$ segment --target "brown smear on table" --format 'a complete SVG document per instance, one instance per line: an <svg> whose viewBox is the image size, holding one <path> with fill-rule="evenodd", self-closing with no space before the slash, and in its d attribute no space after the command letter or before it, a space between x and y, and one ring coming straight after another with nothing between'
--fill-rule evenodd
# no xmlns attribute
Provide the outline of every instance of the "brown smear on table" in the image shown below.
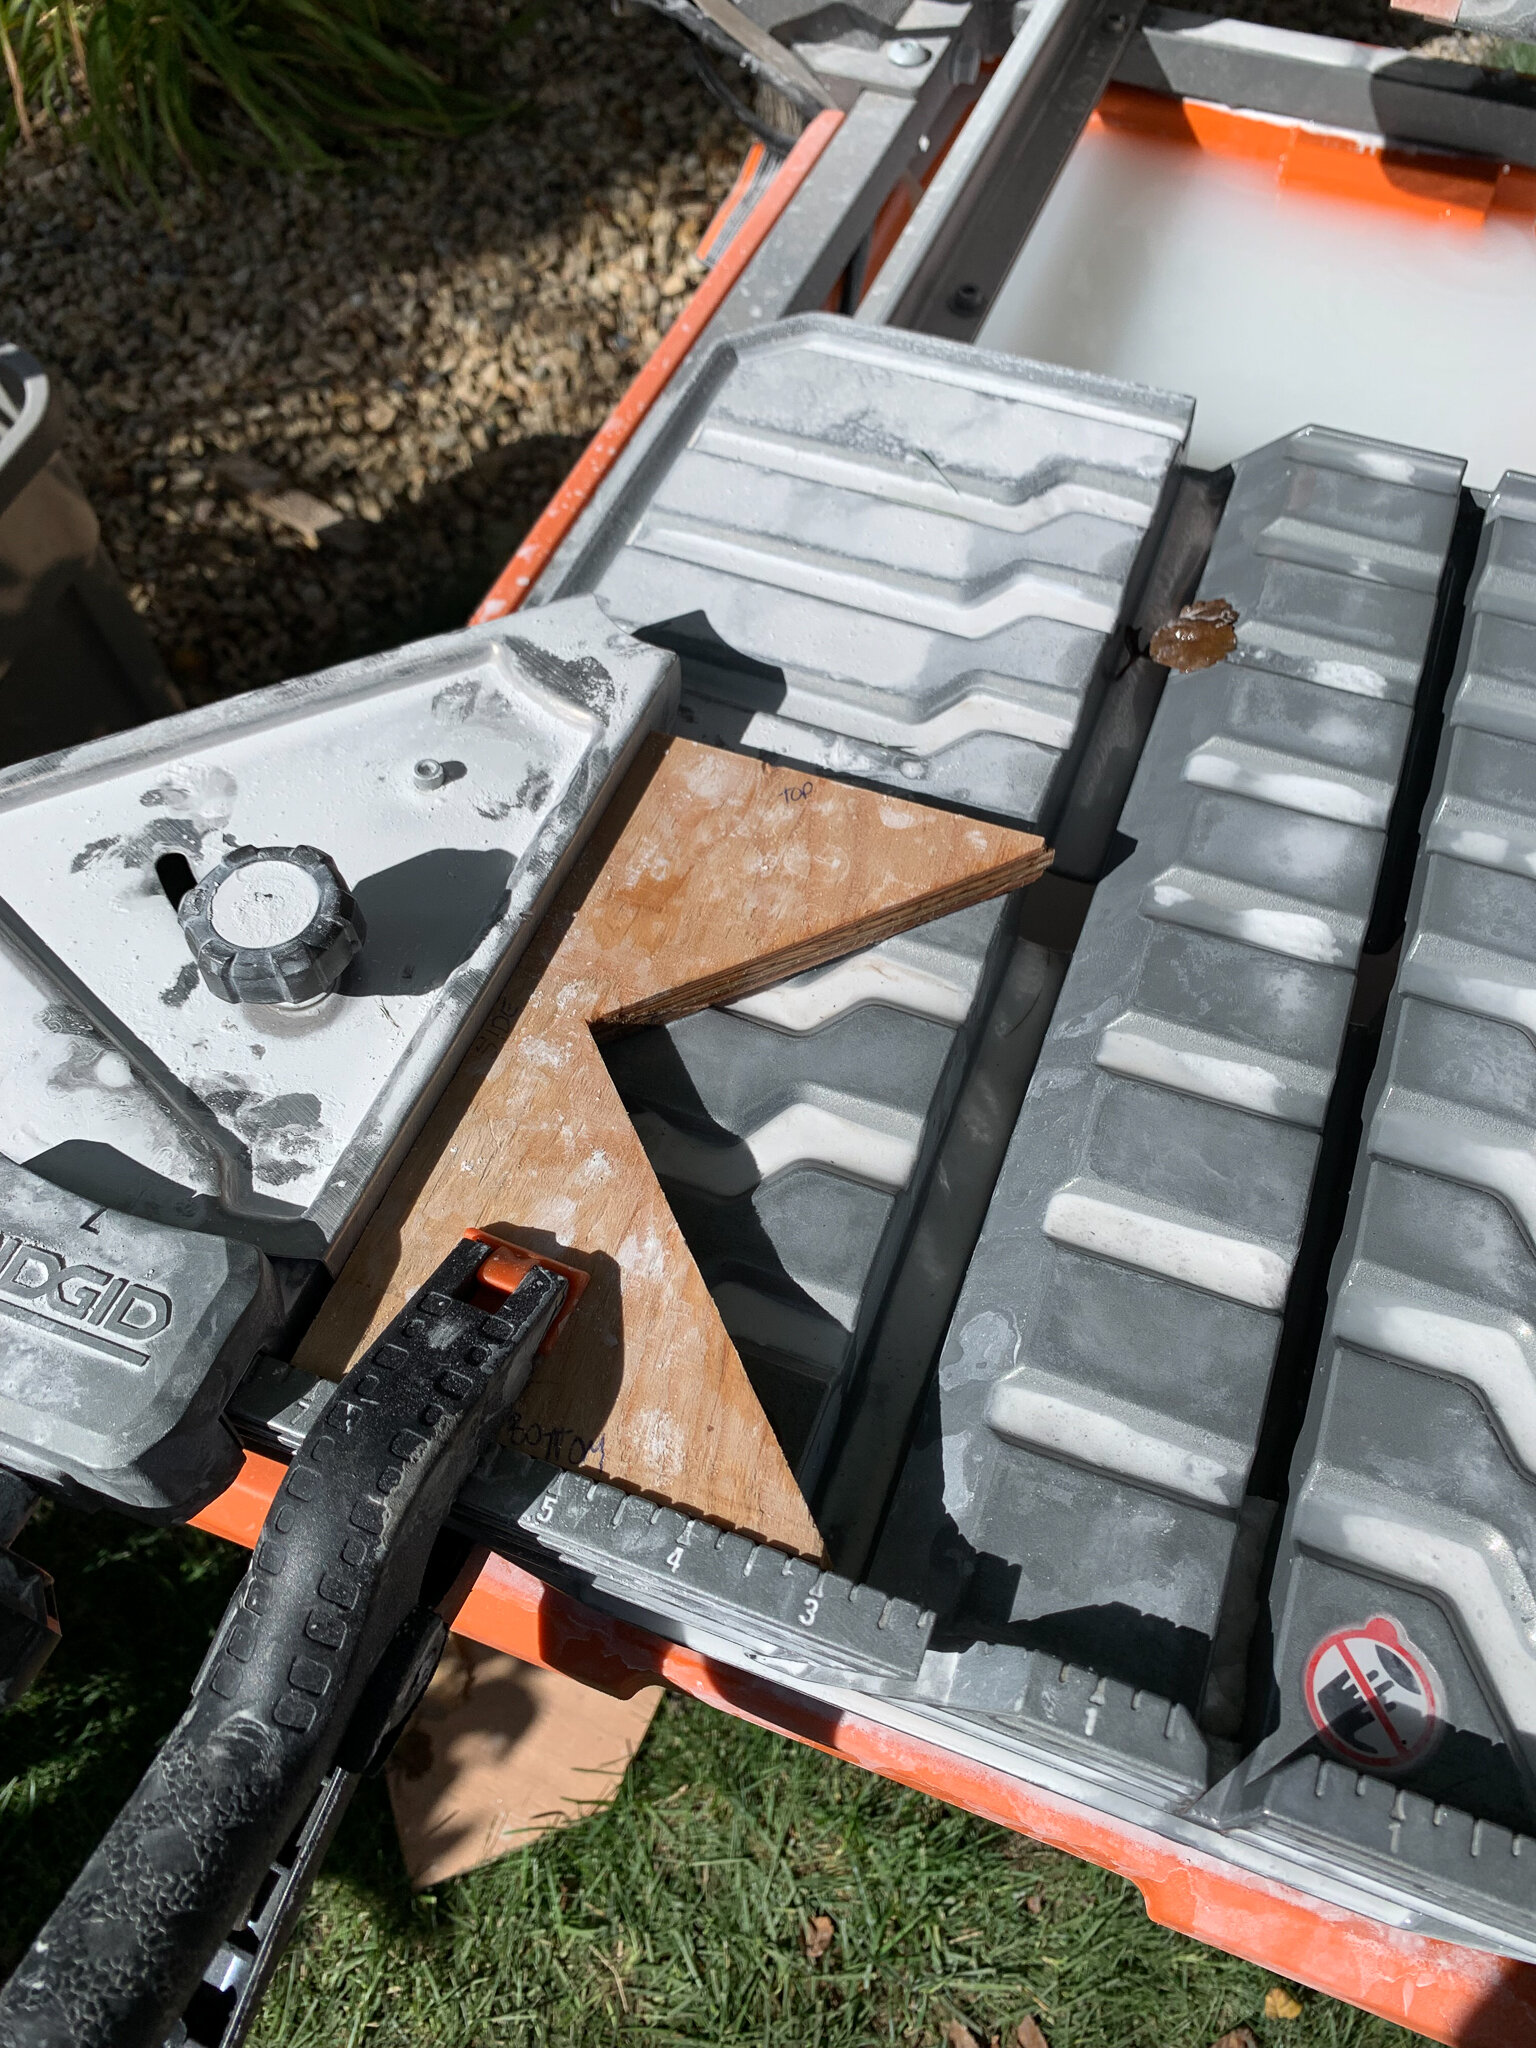
<svg viewBox="0 0 1536 2048"><path fill-rule="evenodd" d="M1051 859L1043 841L1030 835L679 739L650 740L366 1229L297 1355L302 1368L338 1377L473 1224L587 1270L592 1277L579 1306L516 1402L505 1440L557 1466L575 1467L814 1559L823 1552L819 1533L607 1071L596 1038L742 996L915 924L1035 880Z"/></svg>
<svg viewBox="0 0 1536 2048"><path fill-rule="evenodd" d="M1236 627L1239 615L1234 606L1226 599L1203 599L1185 606L1175 619L1158 628L1152 635L1148 650L1153 661L1177 673L1191 673L1217 664L1234 652L1237 645Z"/></svg>

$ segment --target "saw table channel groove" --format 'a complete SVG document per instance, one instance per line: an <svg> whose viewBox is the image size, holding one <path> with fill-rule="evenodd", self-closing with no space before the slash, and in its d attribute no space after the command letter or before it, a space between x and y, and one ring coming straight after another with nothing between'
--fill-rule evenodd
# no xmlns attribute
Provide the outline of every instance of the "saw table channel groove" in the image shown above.
<svg viewBox="0 0 1536 2048"><path fill-rule="evenodd" d="M1041 838L679 739L653 738L644 750L347 1262L294 1362L331 1378L345 1371L468 1226L478 1224L591 1272L581 1310L538 1366L505 1432L510 1445L566 1469L579 1468L682 1511L819 1561L823 1543L599 1053L597 1039L736 999L904 929L1035 881L1052 858Z"/></svg>

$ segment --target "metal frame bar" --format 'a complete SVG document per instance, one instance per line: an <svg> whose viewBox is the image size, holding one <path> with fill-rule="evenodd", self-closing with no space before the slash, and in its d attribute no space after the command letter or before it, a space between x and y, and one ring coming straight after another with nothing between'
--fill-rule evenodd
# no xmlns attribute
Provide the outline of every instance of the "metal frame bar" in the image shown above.
<svg viewBox="0 0 1536 2048"><path fill-rule="evenodd" d="M971 341L1127 47L1141 11L1140 0L1037 0L910 222L857 309L858 320Z"/></svg>

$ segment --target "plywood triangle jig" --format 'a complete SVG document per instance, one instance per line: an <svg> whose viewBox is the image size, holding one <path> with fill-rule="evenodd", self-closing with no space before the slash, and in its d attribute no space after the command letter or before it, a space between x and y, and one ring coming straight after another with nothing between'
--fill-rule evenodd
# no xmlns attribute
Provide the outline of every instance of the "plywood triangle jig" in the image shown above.
<svg viewBox="0 0 1536 2048"><path fill-rule="evenodd" d="M296 1361L333 1377L345 1369L470 1226L480 1225L592 1272L579 1309L535 1371L510 1422L509 1440L555 1464L583 1469L813 1559L822 1553L819 1534L604 1065L597 1039L739 997L913 925L1036 880L1051 856L1037 837L677 739L650 740L360 1239Z"/></svg>

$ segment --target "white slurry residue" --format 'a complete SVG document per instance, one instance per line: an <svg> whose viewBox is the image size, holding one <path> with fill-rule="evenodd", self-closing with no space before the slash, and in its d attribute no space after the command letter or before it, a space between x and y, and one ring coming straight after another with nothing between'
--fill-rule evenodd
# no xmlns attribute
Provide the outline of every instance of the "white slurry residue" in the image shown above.
<svg viewBox="0 0 1536 2048"><path fill-rule="evenodd" d="M842 1116L815 1104L800 1103L791 1105L733 1144L702 1139L678 1128L653 1111L636 1114L635 1127L655 1171L661 1178L679 1181L727 1200L797 1165L810 1165L872 1186L894 1190L906 1186L915 1165L918 1135L883 1131Z"/></svg>
<svg viewBox="0 0 1536 2048"><path fill-rule="evenodd" d="M975 1490L970 1478L970 1470L974 1462L971 1453L971 1436L969 1432L946 1431L942 1438L943 1487L942 1496L946 1510L955 1520L962 1520L974 1507Z"/></svg>
<svg viewBox="0 0 1536 2048"><path fill-rule="evenodd" d="M1272 1118L1320 1128L1328 1094L1328 1075L1278 1058L1268 1065L1238 1056L1219 1039L1201 1043L1200 1034L1161 1032L1156 1019L1141 1020L1132 1013L1108 1027L1095 1053L1099 1067Z"/></svg>
<svg viewBox="0 0 1536 2048"><path fill-rule="evenodd" d="M1274 166L1095 127L1080 140L977 338L980 345L1193 394L1197 401L1188 459L1216 468L1309 422L1467 457L1467 483L1492 488L1506 469L1536 470L1536 408L1510 402L1529 385L1530 336L1536 331L1536 239L1518 212L1492 212L1477 226L1425 220L1386 206L1327 197L1277 183ZM1375 472L1387 481L1407 481L1412 457L1382 449ZM1470 374L1446 374L1453 364L1476 365Z"/></svg>
<svg viewBox="0 0 1536 2048"><path fill-rule="evenodd" d="M1334 821L1385 829L1393 793L1389 785L1369 783L1364 779L1309 769L1258 749L1218 740L1206 743L1186 759L1182 779L1192 784L1243 796L1278 807Z"/></svg>
<svg viewBox="0 0 1536 2048"><path fill-rule="evenodd" d="M972 983L946 977L875 952L854 956L725 1006L730 1012L788 1033L808 1033L864 1004L875 1003L957 1026L966 1020L973 991Z"/></svg>
<svg viewBox="0 0 1536 2048"><path fill-rule="evenodd" d="M988 1424L1009 1442L1122 1476L1165 1493L1207 1505L1233 1509L1241 1498L1247 1460L1235 1444L1212 1450L1221 1440L1203 1438L1200 1445L1179 1439L1166 1419L1138 1408L1119 1414L1025 1378L1003 1382L994 1389L987 1407Z"/></svg>
<svg viewBox="0 0 1536 2048"><path fill-rule="evenodd" d="M654 1229L648 1229L642 1234L632 1233L623 1240L616 1253L616 1261L622 1271L635 1277L653 1280L666 1279L668 1269L667 1249Z"/></svg>
<svg viewBox="0 0 1536 2048"><path fill-rule="evenodd" d="M569 1046L565 1041L553 1040L536 1036L528 1036L518 1042L518 1054L525 1063L550 1072L560 1071L566 1064L569 1056Z"/></svg>
<svg viewBox="0 0 1536 2048"><path fill-rule="evenodd" d="M1234 935L1259 948L1320 964L1336 964L1342 961L1343 953L1334 935L1322 918L1300 913L1255 908L1243 911L1235 922Z"/></svg>
<svg viewBox="0 0 1536 2048"><path fill-rule="evenodd" d="M1398 1493L1351 1476L1344 1480L1324 1464L1315 1468L1298 1498L1294 1538L1308 1550L1341 1559L1370 1574L1430 1592L1458 1618L1463 1639L1476 1644L1480 1663L1511 1722L1518 1728L1536 1728L1536 1595L1503 1533L1486 1522L1438 1508L1432 1521L1414 1517L1414 1505Z"/></svg>
<svg viewBox="0 0 1536 2048"><path fill-rule="evenodd" d="M1383 1097L1368 1136L1371 1154L1485 1190L1504 1202L1531 1240L1536 1241L1536 1158L1532 1154L1527 1127L1457 1110L1453 1104L1393 1086Z"/></svg>
<svg viewBox="0 0 1536 2048"><path fill-rule="evenodd" d="M1060 749L1070 744L1080 703L1075 692L1023 679L1012 679L1006 691L976 680L926 717L916 717L870 704L842 703L837 713L847 730L832 741L816 731L809 721L826 715L824 707L805 704L803 725L755 713L747 730L746 743L817 762L831 773L854 776L875 774L882 764L865 750L870 745L900 750L907 756L899 765L909 779L924 779L927 759L973 736L1001 735ZM789 708L800 708L792 694Z"/></svg>
<svg viewBox="0 0 1536 2048"><path fill-rule="evenodd" d="M1512 1318L1505 1328L1489 1322L1484 1306L1468 1302L1466 1315L1448 1313L1416 1299L1416 1285L1409 1277L1356 1265L1342 1289L1334 1321L1334 1334L1342 1341L1465 1381L1479 1389L1527 1471L1536 1475L1536 1332L1524 1318Z"/></svg>
<svg viewBox="0 0 1536 2048"><path fill-rule="evenodd" d="M1514 857L1510 840L1503 835L1467 828L1449 830L1440 835L1432 843L1436 849L1473 864L1499 868L1517 867L1536 873L1536 854L1523 848L1517 861Z"/></svg>
<svg viewBox="0 0 1536 2048"><path fill-rule="evenodd" d="M1145 901L1151 910L1194 928L1225 934L1266 951L1319 964L1341 964L1345 955L1336 935L1322 915L1242 899L1231 885L1216 877L1210 894L1204 895L1165 877L1150 883Z"/></svg>
<svg viewBox="0 0 1536 2048"><path fill-rule="evenodd" d="M630 1423L629 1431L645 1472L647 1484L663 1484L676 1478L683 1470L687 1448L687 1437L681 1422L665 1410L647 1408L639 1412Z"/></svg>
<svg viewBox="0 0 1536 2048"><path fill-rule="evenodd" d="M1321 686L1383 702L1387 696L1386 680L1378 671L1360 664L1331 660L1315 659L1305 664L1307 679Z"/></svg>
<svg viewBox="0 0 1536 2048"><path fill-rule="evenodd" d="M1529 964L1514 957L1457 944L1431 932L1419 934L1403 963L1399 982L1404 991L1455 1008L1515 1023L1536 1039L1536 975Z"/></svg>
<svg viewBox="0 0 1536 2048"><path fill-rule="evenodd" d="M918 815L903 804L883 799L878 805L878 815L882 824L895 831L910 830L918 821Z"/></svg>
<svg viewBox="0 0 1536 2048"><path fill-rule="evenodd" d="M1008 1369L1018 1363L1022 1340L1020 1331L1011 1318L1000 1311L985 1310L969 1319L958 1333L958 1355L947 1356L942 1370L945 1387L973 1384L989 1385Z"/></svg>
<svg viewBox="0 0 1536 2048"><path fill-rule="evenodd" d="M672 558L736 575L751 583L789 589L798 594L882 616L894 608L890 578L841 564L829 556L782 553L736 530L705 529L651 515L631 544L649 548ZM907 582L900 590L900 616L905 623L978 642L1024 623L1042 619L1107 634L1116 623L1116 605L1045 565L1020 569L969 601Z"/></svg>
<svg viewBox="0 0 1536 2048"><path fill-rule="evenodd" d="M286 859L252 861L234 871L218 887L210 909L211 922L218 935L234 946L257 949L277 948L294 939L312 923L319 906L319 887L311 872Z"/></svg>
<svg viewBox="0 0 1536 2048"><path fill-rule="evenodd" d="M1275 1313L1283 1306L1292 1262L1271 1245L1224 1235L1204 1224L1188 1223L1104 1194L1088 1192L1079 1184L1069 1184L1051 1197L1042 1226L1052 1240Z"/></svg>
<svg viewBox="0 0 1536 2048"><path fill-rule="evenodd" d="M571 1231L577 1222L578 1212L575 1202L567 1195L548 1194L541 1203L540 1225L565 1242L569 1241L567 1234Z"/></svg>
<svg viewBox="0 0 1536 2048"><path fill-rule="evenodd" d="M1536 874L1536 832L1529 821L1496 807L1449 795L1441 801L1426 837L1429 849L1474 864L1522 875Z"/></svg>

